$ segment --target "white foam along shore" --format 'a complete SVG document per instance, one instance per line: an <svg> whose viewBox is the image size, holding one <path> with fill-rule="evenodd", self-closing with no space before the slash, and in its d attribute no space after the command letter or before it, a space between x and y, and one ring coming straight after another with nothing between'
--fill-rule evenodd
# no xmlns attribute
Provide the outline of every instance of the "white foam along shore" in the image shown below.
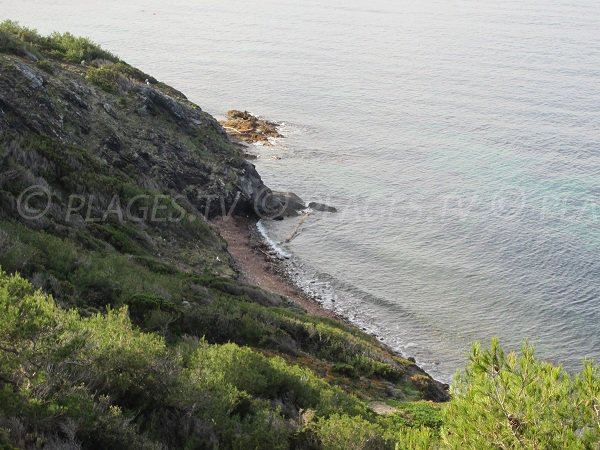
<svg viewBox="0 0 600 450"><path fill-rule="evenodd" d="M281 247L281 246L272 239L269 236L262 221L263 220L259 220L256 225L257 230L264 241L270 248L278 254L285 258L290 258L292 255Z"/></svg>
<svg viewBox="0 0 600 450"><path fill-rule="evenodd" d="M386 335L386 330L376 324L374 318L370 320L363 314L359 314L357 307L341 301L336 301L337 297L334 286L328 281L323 279L316 273L306 270L297 258L269 235L263 221L259 220L256 224L256 229L264 244L268 246L275 255L280 256L280 265L283 269L285 279L313 301L317 303L323 308L331 311L339 317L375 337L394 351L398 352L405 357L412 357L409 350L418 345L413 342L400 342ZM437 380L443 383L451 383L451 378L438 372L435 362L424 360L415 360L418 365Z"/></svg>

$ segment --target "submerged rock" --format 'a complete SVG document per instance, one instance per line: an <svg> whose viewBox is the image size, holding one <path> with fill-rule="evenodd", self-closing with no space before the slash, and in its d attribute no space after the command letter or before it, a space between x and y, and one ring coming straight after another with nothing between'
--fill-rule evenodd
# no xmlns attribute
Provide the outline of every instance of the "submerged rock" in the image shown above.
<svg viewBox="0 0 600 450"><path fill-rule="evenodd" d="M334 213L338 210L334 207L321 203L313 202L308 203L308 207L314 210L319 211Z"/></svg>

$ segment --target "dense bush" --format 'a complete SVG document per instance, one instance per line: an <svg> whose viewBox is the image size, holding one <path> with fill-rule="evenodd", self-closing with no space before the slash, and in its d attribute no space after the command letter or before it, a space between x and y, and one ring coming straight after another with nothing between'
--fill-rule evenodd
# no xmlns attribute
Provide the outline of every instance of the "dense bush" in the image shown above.
<svg viewBox="0 0 600 450"><path fill-rule="evenodd" d="M597 449L600 436L598 409L600 402L600 379L597 368L586 362L583 372L572 377L561 368L535 359L532 347L525 345L520 356L504 353L495 341L489 351L474 347L469 366L453 385L454 400L444 407L427 402L393 403L398 412L376 417L364 403L306 369L236 344L210 344L206 341L185 340L170 347L160 335L140 331L130 323L127 308L83 317L73 310L62 309L18 276L0 277L0 411L0 440L29 449L43 442L78 443L89 449L99 445L115 448L150 448L162 442L176 448L204 448L200 442L220 442L223 448L287 448L293 443L298 448L417 449L564 448ZM248 323L257 324L269 313L272 320L298 320L290 310L278 317L279 308L269 308L247 301L232 302L209 289L204 294L218 296L204 306L212 309L219 303L246 307L257 316ZM153 312L174 313L173 304L162 297L139 293L129 299L140 324ZM347 355L350 347L339 347L341 329L332 333L331 325L312 320L326 346L333 335L336 349ZM60 250L47 235L21 236L26 243L51 252ZM128 258L122 260L151 278L174 276L160 267L156 273ZM53 270L58 276L80 264L72 257L64 257ZM344 372L352 367L339 362L333 369ZM353 341L351 332L345 339L362 347L361 340ZM92 272L90 280L102 279L98 272ZM67 244L59 251L70 256ZM210 278L194 280L210 285ZM233 310L221 310L223 319ZM270 329L263 327L257 336ZM3 242L10 236L3 232ZM321 351L331 355L325 346Z"/></svg>
<svg viewBox="0 0 600 450"><path fill-rule="evenodd" d="M130 323L126 309L112 310L85 318L73 310L62 309L20 277L0 274L0 390L0 428L5 428L4 440L27 448L55 440L80 444L87 448L107 447L114 448L151 448L161 442L175 448L213 448L205 442L220 443L221 448L288 448L294 432L310 424L302 424L299 418L302 410L312 410L322 425L331 414L340 413L356 419L355 431L363 423L373 423L373 429L380 429L366 405L337 387L333 387L306 368L290 365L279 357L268 357L248 348L233 344L217 345L187 340L172 348L157 334L142 332Z"/></svg>
<svg viewBox="0 0 600 450"><path fill-rule="evenodd" d="M492 448L531 449L600 449L600 379L597 369L589 362L585 362L582 372L573 377L561 367L537 360L534 356L533 347L525 343L520 354L510 353L506 354L494 339L490 349L482 350L477 344L473 348L469 364L464 374L457 377L452 390L454 399L447 407L444 414L443 441L446 448L461 448L486 449Z"/></svg>
<svg viewBox="0 0 600 450"><path fill-rule="evenodd" d="M87 72L86 77L87 80L99 87L105 91L111 93L117 93L117 82L119 78L119 71L115 70L114 66L110 65L105 65L98 68L92 68Z"/></svg>
<svg viewBox="0 0 600 450"><path fill-rule="evenodd" d="M87 72L86 79L109 93L116 93L118 89L117 81L121 78L130 78L139 82L144 82L147 80L153 84L157 83L156 79L146 74L138 69L132 67L122 62L106 64L96 68L90 68Z"/></svg>
<svg viewBox="0 0 600 450"><path fill-rule="evenodd" d="M317 436L321 447L325 450L376 450L388 448L382 436L382 431L379 426L359 417L352 417L345 415L335 414L329 417L319 420L315 427Z"/></svg>
<svg viewBox="0 0 600 450"><path fill-rule="evenodd" d="M10 53L22 54L27 51L38 53L42 52L51 57L65 60L71 62L91 61L97 59L107 60L117 62L118 58L98 46L86 38L76 37L69 33L54 33L49 36L41 36L36 30L23 27L13 21L7 20L0 23L0 50L12 52Z"/></svg>

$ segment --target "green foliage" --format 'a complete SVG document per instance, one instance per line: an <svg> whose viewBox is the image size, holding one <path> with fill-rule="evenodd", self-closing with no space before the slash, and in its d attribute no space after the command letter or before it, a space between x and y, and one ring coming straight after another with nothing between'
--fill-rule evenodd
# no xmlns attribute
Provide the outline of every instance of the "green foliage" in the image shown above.
<svg viewBox="0 0 600 450"><path fill-rule="evenodd" d="M142 266L147 268L151 271L158 274L176 274L177 270L171 266L162 262L155 258L147 256L132 256L130 259L135 262Z"/></svg>
<svg viewBox="0 0 600 450"><path fill-rule="evenodd" d="M69 33L53 33L52 35L43 39L41 45L45 50L49 51L52 55L60 57L71 62L92 61L96 59L103 59L111 61L119 61L116 57L110 53L102 49L87 38L77 37Z"/></svg>
<svg viewBox="0 0 600 450"><path fill-rule="evenodd" d="M337 363L332 366L332 370L336 373L352 378L358 377L357 376L357 372L354 366L353 366L349 364L341 363Z"/></svg>
<svg viewBox="0 0 600 450"><path fill-rule="evenodd" d="M410 427L411 428L428 428L436 430L440 429L443 423L441 405L430 401L417 401L413 402L392 402L398 408L399 412L381 417L380 422L385 428L394 429Z"/></svg>
<svg viewBox="0 0 600 450"><path fill-rule="evenodd" d="M88 39L74 36L70 33L52 33L49 37L43 38L41 43L41 47L52 55L66 60L71 62L92 61L96 59L105 59L111 61L119 60L112 54L102 49Z"/></svg>
<svg viewBox="0 0 600 450"><path fill-rule="evenodd" d="M41 59L36 62L36 66L43 70L44 71L50 74L54 74L54 67L50 61L46 59Z"/></svg>
<svg viewBox="0 0 600 450"><path fill-rule="evenodd" d="M316 425L316 433L320 446L324 450L376 450L390 448L386 443L382 436L382 429L376 424L374 424L360 417L353 417L346 415L334 414L329 417L320 419Z"/></svg>
<svg viewBox="0 0 600 450"><path fill-rule="evenodd" d="M36 31L28 28L19 26L17 22L6 20L0 23L0 52L15 54L21 56L34 51L34 47L31 43L36 41L39 37Z"/></svg>
<svg viewBox="0 0 600 450"><path fill-rule="evenodd" d="M147 79L149 83L157 83L156 79L141 71L123 62L116 62L118 63L104 64L97 68L93 67L88 70L86 75L86 79L107 92L115 94L118 90L117 81L121 78L130 78L139 82L145 82Z"/></svg>
<svg viewBox="0 0 600 450"><path fill-rule="evenodd" d="M7 270L16 271L31 275L41 270L58 277L65 277L73 271L77 264L77 251L68 240L53 236L43 231L37 232L32 232L14 223L1 222L7 241L4 250L0 256L0 262Z"/></svg>
<svg viewBox="0 0 600 450"><path fill-rule="evenodd" d="M237 390L245 392L253 396L266 399L287 398L303 409L314 408L323 414L327 414L334 410L358 414L369 414L364 404L351 395L347 394L338 388L332 388L323 380L314 375L310 370L297 366L290 366L281 357L267 357L246 347L240 347L234 344L227 344L219 346L213 346L203 343L198 349L189 365L191 370L209 373L222 379L228 380Z"/></svg>
<svg viewBox="0 0 600 450"><path fill-rule="evenodd" d="M401 429L394 434L396 442L394 448L396 450L430 450L439 448L439 444L437 434L429 428L424 427L418 428Z"/></svg>
<svg viewBox="0 0 600 450"><path fill-rule="evenodd" d="M7 20L0 24L0 51L4 51L17 54L22 54L28 50L42 53L52 58L64 60L71 62L92 61L96 59L102 59L117 62L118 58L98 46L86 38L76 37L69 33L54 33L49 36L42 36L35 30L20 26L17 22Z"/></svg>
<svg viewBox="0 0 600 450"><path fill-rule="evenodd" d="M333 387L306 368L287 364L282 358L266 356L251 349L233 344L212 345L204 341L171 348L160 335L139 331L129 320L127 307L82 318L75 310L64 310L17 275L10 277L0 272L0 377L0 429L5 417L20 423L19 429L9 429L10 442L18 442L20 430L42 442L48 441L54 430L74 430L54 432L53 437L63 442L72 439L82 442L85 448L154 448L159 441L174 447L195 446L194 442L219 442L222 448L288 448L293 429L289 421L302 409L311 409L316 412L317 428L323 439L336 442L332 434L336 413L344 413L359 425L348 424L349 436L362 436L360 429L367 422L369 433L377 431L379 442L383 439L373 415L364 403L337 387ZM147 297L137 297L133 304L150 301L161 302Z"/></svg>
<svg viewBox="0 0 600 450"><path fill-rule="evenodd" d="M600 379L597 368L585 361L582 373L572 378L562 367L535 359L533 347L525 343L520 355L504 352L494 339L490 349L482 350L479 345L474 345L470 358L470 362L464 374L458 375L452 388L453 400L445 410L442 434L445 447L456 449L468 448L479 449L600 449L600 417L598 413L600 402Z"/></svg>
<svg viewBox="0 0 600 450"><path fill-rule="evenodd" d="M123 224L103 224L93 224L92 230L96 235L112 245L114 247L122 253L133 254L133 255L143 253L141 246L143 239L139 236L138 232L134 227Z"/></svg>
<svg viewBox="0 0 600 450"><path fill-rule="evenodd" d="M97 68L93 68L89 69L86 75L86 79L92 83L99 87L105 91L111 93L116 93L118 89L117 85L117 81L119 77L119 72L111 65L104 65Z"/></svg>

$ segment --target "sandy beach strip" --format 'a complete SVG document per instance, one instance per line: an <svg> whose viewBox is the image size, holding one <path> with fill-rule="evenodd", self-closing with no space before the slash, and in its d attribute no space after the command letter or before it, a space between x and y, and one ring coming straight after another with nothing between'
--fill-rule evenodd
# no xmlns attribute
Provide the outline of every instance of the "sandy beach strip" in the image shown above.
<svg viewBox="0 0 600 450"><path fill-rule="evenodd" d="M277 272L281 266L274 256L269 254L270 249L262 240L255 229L256 221L248 218L231 216L215 218L212 222L222 236L228 243L228 250L235 262L235 268L239 274L240 280L259 287L269 292L287 297L313 315L339 320L347 324L348 321L331 311L323 307L313 299L303 293L290 281Z"/></svg>

